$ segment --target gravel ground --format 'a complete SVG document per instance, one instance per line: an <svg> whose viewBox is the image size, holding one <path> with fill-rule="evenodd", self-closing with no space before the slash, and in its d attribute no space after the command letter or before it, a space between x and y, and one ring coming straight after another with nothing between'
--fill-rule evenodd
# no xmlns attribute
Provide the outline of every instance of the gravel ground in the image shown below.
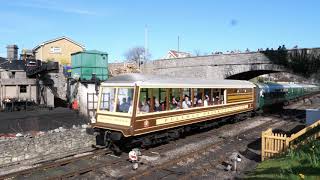
<svg viewBox="0 0 320 180"><path fill-rule="evenodd" d="M283 109L280 113L272 114L265 114L236 123L222 126L209 131L193 135L147 150L143 151L142 160L143 164L139 166L139 169L135 171L132 170L129 162L123 166L111 166L100 169L98 172L85 174L81 179L103 179L107 178L111 179L116 178L151 179L228 179L243 178L246 173L254 169L260 161L261 139L261 131L271 128L275 131L285 133L289 135L298 131L304 127L305 117L305 109L316 108L320 108L320 96L315 96L311 101L301 101L291 104ZM230 157L233 153L237 153L241 158L241 163L238 164L237 171L226 171L225 169L230 162ZM205 147L212 145L212 147L200 153L194 153Z"/></svg>
<svg viewBox="0 0 320 180"><path fill-rule="evenodd" d="M29 111L4 112L0 112L0 119L1 123L0 130L0 136L2 134L27 132L32 131L46 131L55 129L61 127L68 128L72 128L73 125L87 124L89 121L85 118L81 116L76 112L67 108L58 107L52 110L44 109L40 109Z"/></svg>

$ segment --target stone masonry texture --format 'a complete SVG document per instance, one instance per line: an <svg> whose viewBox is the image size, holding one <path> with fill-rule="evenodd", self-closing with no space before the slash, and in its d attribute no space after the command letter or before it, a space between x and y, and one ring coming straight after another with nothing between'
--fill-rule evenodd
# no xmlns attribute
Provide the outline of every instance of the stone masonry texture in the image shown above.
<svg viewBox="0 0 320 180"><path fill-rule="evenodd" d="M283 67L273 64L265 55L261 53L254 52L252 53L229 54L215 55L203 56L183 58L173 59L166 59L160 60L148 61L143 64L141 68L143 73L150 74L163 75L177 77L186 77L203 78L220 79L224 79L232 75L240 73L247 72L253 70L262 70L285 71Z"/></svg>
<svg viewBox="0 0 320 180"><path fill-rule="evenodd" d="M68 152L75 151L80 149L89 148L95 144L95 137L86 133L86 128L73 128L71 129L62 129L61 131L57 132L43 133L42 135L38 135L34 137L18 137L10 139L0 140L0 165L33 159L45 159L44 156L56 156L58 157Z"/></svg>

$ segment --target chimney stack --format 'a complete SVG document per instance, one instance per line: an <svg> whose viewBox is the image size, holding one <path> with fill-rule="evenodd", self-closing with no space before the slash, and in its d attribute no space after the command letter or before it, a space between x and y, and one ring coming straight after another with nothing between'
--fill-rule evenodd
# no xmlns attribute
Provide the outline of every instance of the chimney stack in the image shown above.
<svg viewBox="0 0 320 180"><path fill-rule="evenodd" d="M17 60L18 58L18 46L16 45L8 45L7 48L7 59L10 60Z"/></svg>

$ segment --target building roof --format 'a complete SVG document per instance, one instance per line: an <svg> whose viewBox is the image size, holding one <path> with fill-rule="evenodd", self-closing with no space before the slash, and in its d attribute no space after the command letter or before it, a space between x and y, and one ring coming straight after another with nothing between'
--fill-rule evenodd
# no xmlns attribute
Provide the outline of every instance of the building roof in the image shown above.
<svg viewBox="0 0 320 180"><path fill-rule="evenodd" d="M108 53L106 52L104 52L96 50L84 50L86 51L81 51L70 54L73 55L81 53L94 54L100 54L103 55L101 54L108 55Z"/></svg>
<svg viewBox="0 0 320 180"><path fill-rule="evenodd" d="M65 36L61 36L63 37L60 37L50 40L44 42L38 45L32 49L34 51L39 48L43 45L57 41L64 39L65 39L79 46L84 49L85 49L85 46L79 43L78 43L75 41Z"/></svg>
<svg viewBox="0 0 320 180"><path fill-rule="evenodd" d="M237 80L213 80L209 79L191 78L181 78L165 76L153 75L147 75L136 73L132 73L130 74L125 74L113 77L102 83L102 86L132 86L137 85L139 86L152 88L153 87L158 87L181 88L186 87L191 88L252 88L256 86L249 81Z"/></svg>
<svg viewBox="0 0 320 180"><path fill-rule="evenodd" d="M4 62L5 60L6 62L6 59L1 57L0 58L0 63Z"/></svg>
<svg viewBox="0 0 320 180"><path fill-rule="evenodd" d="M10 61L4 60L5 61L0 60L0 67L1 69L10 70L25 70L25 62L21 60L14 60Z"/></svg>
<svg viewBox="0 0 320 180"><path fill-rule="evenodd" d="M169 58L170 54L173 58L180 58L187 57L191 57L192 55L191 53L178 51L174 50L169 50L167 55L166 58Z"/></svg>

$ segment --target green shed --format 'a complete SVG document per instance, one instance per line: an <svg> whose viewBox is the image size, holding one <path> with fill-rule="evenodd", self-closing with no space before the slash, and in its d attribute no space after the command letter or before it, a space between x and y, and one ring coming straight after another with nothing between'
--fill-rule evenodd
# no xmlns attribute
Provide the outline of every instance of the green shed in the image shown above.
<svg viewBox="0 0 320 180"><path fill-rule="evenodd" d="M86 51L78 52L71 54L71 62L72 70L71 74L73 78L79 78L82 80L88 80L92 79L92 75L95 74L97 78L101 79L99 80L104 80L108 79L108 54L105 52L103 52L95 50L90 50Z"/></svg>

